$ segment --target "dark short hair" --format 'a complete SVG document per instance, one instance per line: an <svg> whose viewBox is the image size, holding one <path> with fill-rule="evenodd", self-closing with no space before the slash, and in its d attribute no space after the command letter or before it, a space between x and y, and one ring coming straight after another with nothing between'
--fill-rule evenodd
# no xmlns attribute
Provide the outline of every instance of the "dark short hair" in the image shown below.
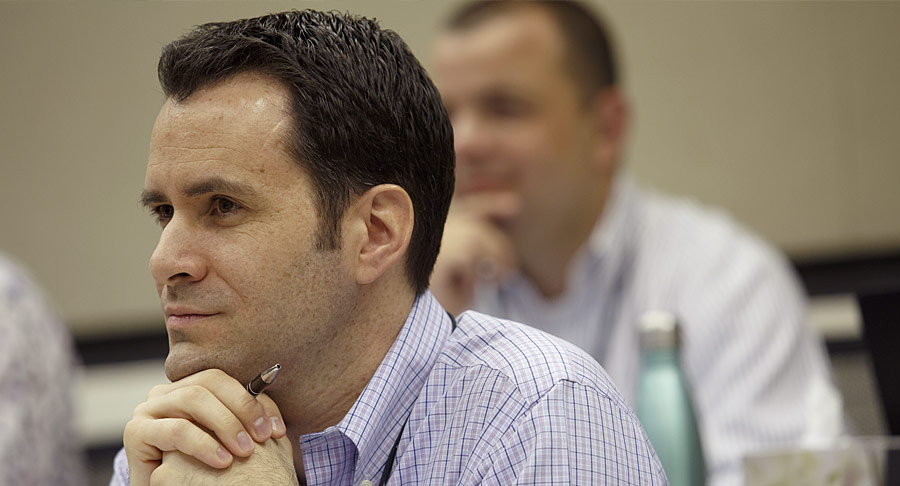
<svg viewBox="0 0 900 486"><path fill-rule="evenodd" d="M461 30L476 26L483 22L500 16L511 11L526 8L540 8L555 21L566 48L566 66L586 98L590 98L601 90L618 84L618 72L613 48L610 37L599 16L579 2L562 0L546 1L493 0L495 1L478 1L465 4L448 19L446 26L449 30Z"/></svg>
<svg viewBox="0 0 900 486"><path fill-rule="evenodd" d="M454 182L454 158L452 128L435 86L403 40L393 31L381 29L376 21L345 13L304 10L272 14L256 18L200 25L164 48L157 68L160 82L166 96L181 102L197 90L243 72L254 72L276 79L290 90L294 128L287 142L298 163L309 173L318 196L318 207L321 218L317 244L320 249L334 249L340 247L340 223L345 209L353 199L375 185L390 183L400 185L410 196L414 211L414 227L405 264L408 276L417 294L425 292L439 249Z"/></svg>

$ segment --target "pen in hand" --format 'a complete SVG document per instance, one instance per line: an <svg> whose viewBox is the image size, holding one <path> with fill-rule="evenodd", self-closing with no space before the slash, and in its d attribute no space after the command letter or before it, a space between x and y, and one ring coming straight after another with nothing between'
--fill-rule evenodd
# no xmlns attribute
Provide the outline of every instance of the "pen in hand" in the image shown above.
<svg viewBox="0 0 900 486"><path fill-rule="evenodd" d="M280 364L275 364L275 365L263 371L245 386L247 390L251 395L256 396L263 392L270 384L274 382L281 368Z"/></svg>

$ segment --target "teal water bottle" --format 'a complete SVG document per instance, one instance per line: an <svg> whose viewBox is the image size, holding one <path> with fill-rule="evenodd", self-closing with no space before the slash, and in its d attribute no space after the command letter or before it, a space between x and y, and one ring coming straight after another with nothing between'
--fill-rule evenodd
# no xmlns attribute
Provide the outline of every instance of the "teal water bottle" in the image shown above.
<svg viewBox="0 0 900 486"><path fill-rule="evenodd" d="M668 478L670 486L704 486L706 482L706 467L695 414L688 386L681 368L680 353L680 332L677 320L672 313L654 311L643 314L640 320L640 336L642 355L642 366L637 395L637 414L660 460Z"/></svg>

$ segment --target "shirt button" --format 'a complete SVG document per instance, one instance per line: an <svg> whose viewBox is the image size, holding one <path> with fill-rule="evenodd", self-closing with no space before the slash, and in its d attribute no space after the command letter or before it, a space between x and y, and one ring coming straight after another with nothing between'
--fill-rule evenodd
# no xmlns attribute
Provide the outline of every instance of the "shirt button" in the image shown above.
<svg viewBox="0 0 900 486"><path fill-rule="evenodd" d="M366 480L361 481L360 486L372 486L373 484L371 480L366 479Z"/></svg>

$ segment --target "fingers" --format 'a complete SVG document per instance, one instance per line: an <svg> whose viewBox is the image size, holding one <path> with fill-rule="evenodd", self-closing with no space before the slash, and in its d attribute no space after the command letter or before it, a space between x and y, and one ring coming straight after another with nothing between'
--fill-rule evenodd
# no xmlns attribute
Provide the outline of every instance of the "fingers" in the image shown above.
<svg viewBox="0 0 900 486"><path fill-rule="evenodd" d="M132 478L132 484L140 486L148 484L150 475L160 466L164 452L177 451L192 457L213 468L228 468L236 457L249 457L258 443L263 443L273 437L277 439L285 436L286 429L278 407L268 396L253 397L238 381L219 370L205 370L173 383L154 387L148 395L147 400L136 408L132 420L125 426L124 443Z"/></svg>
<svg viewBox="0 0 900 486"><path fill-rule="evenodd" d="M200 484L204 476L209 476L201 473L205 470L197 467L197 459L174 451L166 451L163 455L163 460L160 466L153 471L150 477L150 486L165 486L177 484Z"/></svg>
<svg viewBox="0 0 900 486"><path fill-rule="evenodd" d="M496 227L486 227L481 229L481 238L474 242L471 251L473 258L469 264L474 267L475 276L480 280L495 282L508 278L518 267L514 245L508 236Z"/></svg>
<svg viewBox="0 0 900 486"><path fill-rule="evenodd" d="M233 462L233 456L219 444L217 440L199 426L189 420L174 418L152 420L131 420L126 428L125 442L126 450L130 447L138 452L133 455L133 459L141 464L141 469L145 469L144 464L151 467L157 466L164 452L173 451L179 451L215 468L226 468ZM129 467L132 463L132 457L129 455ZM139 438L138 443L134 443L133 438Z"/></svg>
<svg viewBox="0 0 900 486"><path fill-rule="evenodd" d="M286 434L286 427L280 412L275 402L264 393L262 393L256 397L258 401L264 409L266 414L269 418L271 429L271 438L276 439L282 439Z"/></svg>
<svg viewBox="0 0 900 486"><path fill-rule="evenodd" d="M162 456L162 452L154 447L144 443L143 441L134 437L132 422L129 422L125 429L123 439L129 468L130 486L147 486L150 482L150 476L157 467L161 464Z"/></svg>
<svg viewBox="0 0 900 486"><path fill-rule="evenodd" d="M509 237L500 227L468 210L456 209L447 219L440 253L436 262L431 281L431 290L445 308L453 314L457 314L467 308L471 303L478 281L496 282L507 278L517 270L517 263L513 244Z"/></svg>
<svg viewBox="0 0 900 486"><path fill-rule="evenodd" d="M521 212L521 198L512 191L500 192L493 191L466 194L455 199L446 223L444 241L456 255L455 260L464 265L472 276L482 280L495 281L508 277L517 267L516 251L512 239L504 230L507 223Z"/></svg>
<svg viewBox="0 0 900 486"><path fill-rule="evenodd" d="M152 483L151 477L158 469L161 464L164 453L177 450L190 455L211 467L219 469L226 468L232 464L233 458L217 441L195 424L183 419L144 420L132 419L125 428L124 443L129 466L130 484L134 486L146 486Z"/></svg>
<svg viewBox="0 0 900 486"><path fill-rule="evenodd" d="M248 393L242 384L221 370L211 369L196 373L174 383L155 387L146 402L148 415L155 417L178 417L190 419L212 431L233 454L245 456L252 452L254 442L262 442L271 437L272 431L271 422L265 408L256 398Z"/></svg>
<svg viewBox="0 0 900 486"><path fill-rule="evenodd" d="M236 412L231 409L212 390L199 385L188 385L175 388L168 393L154 397L136 408L135 415L154 419L175 418L194 423L206 429L214 436L233 454L244 457L253 452L254 440L249 434L241 420L236 416ZM179 439L190 439L190 436L179 436ZM210 440L214 440L208 433L204 433ZM268 425L268 418L263 419Z"/></svg>
<svg viewBox="0 0 900 486"><path fill-rule="evenodd" d="M152 471L149 480L150 486L157 485L163 486L188 484L193 485L252 484L272 484L297 485L297 469L294 464L292 445L287 437L273 439L260 443L252 455L245 458L236 457L229 468L212 468L194 457L176 450L163 452L160 465ZM135 484L132 476L132 484Z"/></svg>

